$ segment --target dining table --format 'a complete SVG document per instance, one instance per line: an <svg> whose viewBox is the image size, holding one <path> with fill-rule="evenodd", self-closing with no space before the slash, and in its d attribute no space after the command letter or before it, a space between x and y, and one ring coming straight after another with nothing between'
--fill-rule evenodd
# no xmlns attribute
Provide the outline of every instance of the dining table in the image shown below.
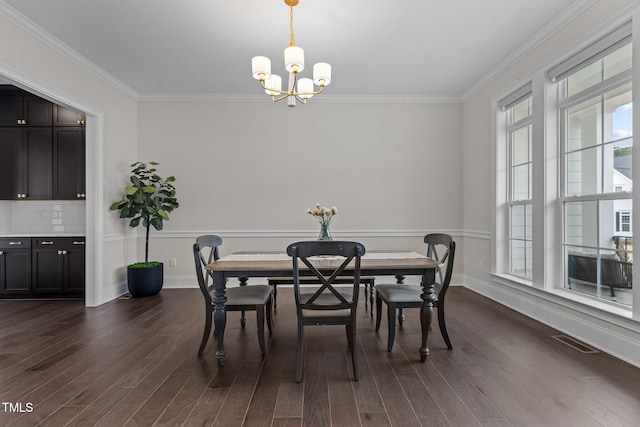
<svg viewBox="0 0 640 427"><path fill-rule="evenodd" d="M225 291L228 279L237 278L244 285L249 278L288 277L293 277L293 263L291 257L284 253L248 252L237 252L225 256L205 266L213 276L214 291L213 296L214 308L213 317L217 341L216 357L218 366L223 367L225 362L224 335L226 326ZM439 265L437 261L416 252L406 251L373 251L365 254L361 259L361 276L395 276L400 284L406 276L420 276L423 290L421 297L423 301L420 313L422 340L419 350L420 360L424 362L429 353L427 342L432 320L434 301L438 299L434 292L435 277ZM317 258L315 265L321 272L332 273L341 261L335 257ZM342 275L353 274L353 268L348 265ZM305 270L301 267L300 274L305 274Z"/></svg>

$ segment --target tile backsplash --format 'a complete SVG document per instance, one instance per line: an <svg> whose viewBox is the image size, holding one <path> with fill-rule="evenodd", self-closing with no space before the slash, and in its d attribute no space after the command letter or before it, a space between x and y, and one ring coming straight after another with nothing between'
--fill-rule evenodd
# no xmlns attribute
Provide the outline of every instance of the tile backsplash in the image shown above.
<svg viewBox="0 0 640 427"><path fill-rule="evenodd" d="M0 202L0 233L27 234L63 233L84 235L86 226L85 211L85 201L63 201L57 200L55 201L12 201Z"/></svg>

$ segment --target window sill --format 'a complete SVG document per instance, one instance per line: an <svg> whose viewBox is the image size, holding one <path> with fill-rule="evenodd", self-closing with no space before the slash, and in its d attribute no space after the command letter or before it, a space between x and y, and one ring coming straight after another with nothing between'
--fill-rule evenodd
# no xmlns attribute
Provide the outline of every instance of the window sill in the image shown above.
<svg viewBox="0 0 640 427"><path fill-rule="evenodd" d="M492 274L492 278L494 282L511 288L530 295L580 312L600 319L609 321L623 327L627 328L636 332L640 331L640 322L634 319L631 307L624 307L617 304L604 301L598 301L593 298L562 289L544 289L534 288L530 281L510 275L502 274Z"/></svg>

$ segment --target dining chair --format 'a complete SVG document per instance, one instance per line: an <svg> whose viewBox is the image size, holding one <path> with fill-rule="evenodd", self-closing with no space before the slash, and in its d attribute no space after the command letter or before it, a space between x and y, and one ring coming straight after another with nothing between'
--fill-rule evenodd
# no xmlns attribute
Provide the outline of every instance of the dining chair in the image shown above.
<svg viewBox="0 0 640 427"><path fill-rule="evenodd" d="M445 324L445 296L451 280L455 251L455 242L449 234L434 233L425 235L424 241L427 245L427 256L437 261L440 265L437 271L435 285L437 298L433 302L433 307L437 308L439 328L447 346L451 351L452 347ZM387 351L392 352L395 336L395 326L396 310L408 308L420 308L423 302L422 297L422 285L388 284L379 284L375 286L376 300L376 322L375 331L379 331L382 313L382 301L387 305L388 333ZM402 326L402 320L399 325Z"/></svg>
<svg viewBox="0 0 640 427"><path fill-rule="evenodd" d="M365 252L365 248L361 243L344 241L307 241L294 243L288 246L287 254L292 257L294 291L297 315L298 336L296 382L302 382L304 359L304 327L314 325L345 325L348 345L351 354L354 382L359 379L356 351L356 315L359 291L361 258ZM341 276L350 263L348 276L352 278L352 287L345 289L335 288L335 280ZM303 275L314 277L318 280L319 286L301 288Z"/></svg>
<svg viewBox="0 0 640 427"><path fill-rule="evenodd" d="M258 338L259 344L262 354L266 355L264 332L265 312L266 310L266 320L269 332L272 333L272 288L268 285L245 285L234 287L226 287L226 294L227 300L225 304L226 311L256 311ZM213 313L215 306L211 293L213 289L213 275L203 267L219 258L218 248L222 243L222 237L215 235L198 236L193 246L194 259L199 287L204 297L205 303L205 327L198 355L201 355L208 341L211 330ZM243 316L241 324L243 329L245 325ZM214 329L214 336L217 334Z"/></svg>

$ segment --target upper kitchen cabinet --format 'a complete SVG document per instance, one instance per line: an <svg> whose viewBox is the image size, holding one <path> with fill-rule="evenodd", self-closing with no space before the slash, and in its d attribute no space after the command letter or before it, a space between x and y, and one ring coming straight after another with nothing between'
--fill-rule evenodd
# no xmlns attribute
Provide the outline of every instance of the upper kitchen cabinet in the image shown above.
<svg viewBox="0 0 640 427"><path fill-rule="evenodd" d="M52 131L50 127L34 128L0 127L0 178L0 200L32 200L51 199L52 189L53 157L52 142Z"/></svg>
<svg viewBox="0 0 640 427"><path fill-rule="evenodd" d="M84 128L74 127L53 127L53 199L76 200L85 200L85 137Z"/></svg>
<svg viewBox="0 0 640 427"><path fill-rule="evenodd" d="M52 126L53 122L53 104L46 100L33 95L12 86L4 85L0 87L0 126Z"/></svg>
<svg viewBox="0 0 640 427"><path fill-rule="evenodd" d="M84 114L74 109L66 107L59 105L54 105L53 114L53 126L84 126L86 118Z"/></svg>
<svg viewBox="0 0 640 427"><path fill-rule="evenodd" d="M57 105L9 85L0 85L0 200L85 200L85 116L77 110Z"/></svg>

